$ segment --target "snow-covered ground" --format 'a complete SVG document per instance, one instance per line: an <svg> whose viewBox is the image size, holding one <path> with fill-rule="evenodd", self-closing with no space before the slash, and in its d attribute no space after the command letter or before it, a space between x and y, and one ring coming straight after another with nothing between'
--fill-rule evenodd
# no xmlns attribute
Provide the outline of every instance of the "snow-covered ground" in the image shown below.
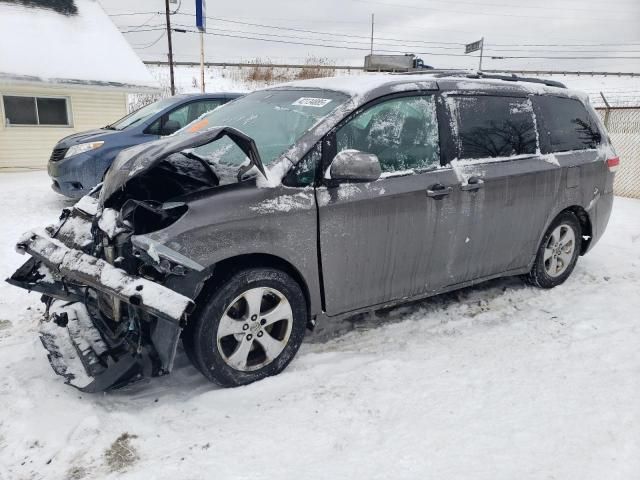
<svg viewBox="0 0 640 480"><path fill-rule="evenodd" d="M139 479L354 479L632 479L640 477L640 201L617 198L607 234L589 255L580 259L572 278L551 292L530 288L517 279L499 280L371 317L363 317L321 328L310 337L284 374L245 387L223 390L213 387L190 365L181 351L174 374L112 394L86 395L66 386L51 370L36 334L41 309L37 296L3 284L0 293L0 479L116 478ZM12 245L23 230L51 221L68 202L51 192L45 172L0 174L0 274L6 278L25 258L14 253Z"/></svg>

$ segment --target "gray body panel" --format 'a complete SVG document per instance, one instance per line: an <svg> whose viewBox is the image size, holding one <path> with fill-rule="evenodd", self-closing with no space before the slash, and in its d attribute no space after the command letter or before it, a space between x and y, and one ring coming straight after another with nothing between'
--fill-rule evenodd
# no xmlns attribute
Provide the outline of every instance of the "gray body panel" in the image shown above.
<svg viewBox="0 0 640 480"><path fill-rule="evenodd" d="M553 158L538 154L516 159L481 159L470 164L448 166L426 173L384 178L369 183L334 186L318 185L314 190L283 187L265 189L236 185L192 201L186 216L166 229L147 236L204 266L205 272L196 274L201 279L213 273L216 264L224 260L249 254L266 254L283 259L299 272L309 292L311 315L340 315L435 294L498 276L523 273L529 270L544 231L559 211L576 206L588 212L593 229L589 248L598 240L609 216L611 200L606 191L607 182L611 183L602 152L589 150L556 154ZM523 97L540 94L569 95L565 89L508 82L484 82L453 79L424 80L419 76L387 75L388 83L355 96L303 136L300 141L284 154L282 161L295 165L316 144L351 113L371 101L387 95L438 90L438 95L482 92ZM198 292L195 282L176 281L172 287L193 299ZM437 183L451 188L449 195L441 198L427 198L426 189ZM485 181L479 189L465 190L466 182L473 175ZM274 88L308 88L304 81Z"/></svg>
<svg viewBox="0 0 640 480"><path fill-rule="evenodd" d="M214 274L215 266L221 261L238 256L256 254L270 255L282 259L296 269L305 280L310 294L311 310L317 313L321 310L317 249L317 219L314 192L312 188L294 188L282 186L274 188L255 188L251 183L231 185L190 202L187 214L168 228L145 236L192 260L205 268L203 272L193 272L195 281L186 280L182 277L173 278L171 286L177 291L193 298L197 295L200 280Z"/></svg>
<svg viewBox="0 0 640 480"><path fill-rule="evenodd" d="M435 291L451 283L452 273L446 267L453 252L451 238L455 231L456 211L460 203L460 191L456 189L457 179L451 168L421 174L382 178L375 182L358 185L350 184L332 188L320 187L318 191L320 244L327 310L328 314L332 315L357 309L365 305L374 305L403 298L410 298L428 291ZM437 183L456 190L441 199L428 198L426 194L427 189Z"/></svg>

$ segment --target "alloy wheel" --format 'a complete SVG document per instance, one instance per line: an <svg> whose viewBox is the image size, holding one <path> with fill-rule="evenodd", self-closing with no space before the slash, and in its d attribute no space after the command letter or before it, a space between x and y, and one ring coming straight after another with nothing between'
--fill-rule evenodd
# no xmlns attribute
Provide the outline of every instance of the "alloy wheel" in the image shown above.
<svg viewBox="0 0 640 480"><path fill-rule="evenodd" d="M291 306L285 295L275 289L266 287L259 287L246 290L233 300L220 319L217 331L217 347L226 364L239 371L253 371L267 366L277 358L287 345L291 334L293 322L293 314Z"/></svg>
<svg viewBox="0 0 640 480"><path fill-rule="evenodd" d="M552 231L544 250L544 266L546 274L552 277L557 277L563 274L567 269L572 261L575 248L575 234L573 228L566 224L561 224Z"/></svg>

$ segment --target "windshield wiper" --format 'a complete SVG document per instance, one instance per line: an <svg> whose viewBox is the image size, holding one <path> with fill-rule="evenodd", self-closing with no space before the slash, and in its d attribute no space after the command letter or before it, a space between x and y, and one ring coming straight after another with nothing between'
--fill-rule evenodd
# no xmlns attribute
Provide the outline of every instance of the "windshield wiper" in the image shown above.
<svg viewBox="0 0 640 480"><path fill-rule="evenodd" d="M104 126L103 129L112 130L118 130L112 125L111 124Z"/></svg>

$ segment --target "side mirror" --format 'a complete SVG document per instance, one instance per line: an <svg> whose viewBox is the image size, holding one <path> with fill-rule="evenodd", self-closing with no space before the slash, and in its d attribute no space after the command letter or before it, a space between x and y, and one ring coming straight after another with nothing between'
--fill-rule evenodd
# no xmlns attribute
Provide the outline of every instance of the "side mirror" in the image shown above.
<svg viewBox="0 0 640 480"><path fill-rule="evenodd" d="M331 179L335 181L370 182L377 180L381 174L381 167L378 157L374 154L367 153L351 149L339 152L334 158L329 171Z"/></svg>

